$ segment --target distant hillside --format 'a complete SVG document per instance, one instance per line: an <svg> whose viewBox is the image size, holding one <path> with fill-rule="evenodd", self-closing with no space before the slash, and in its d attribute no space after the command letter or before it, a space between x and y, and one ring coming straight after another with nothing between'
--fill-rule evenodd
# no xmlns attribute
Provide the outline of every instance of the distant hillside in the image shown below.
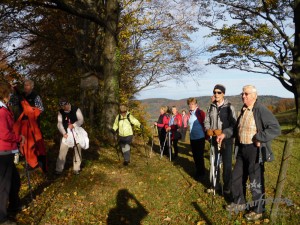
<svg viewBox="0 0 300 225"><path fill-rule="evenodd" d="M151 118L151 122L157 120L157 119L159 115L159 110L161 106L177 106L178 110L181 112L182 108L188 110L187 102L187 98L178 100L174 100L162 98L152 98L150 99L140 100L142 104L145 108L146 112L150 114ZM259 96L259 101L263 104L267 106L276 106L281 99L285 99L276 96L272 96L267 95L263 96ZM198 104L202 110L206 110L209 106L211 102L211 96L203 96L201 97L196 97L198 102ZM236 96L226 96L226 97L231 103L235 108L237 112L241 109L242 105L242 101L240 96L238 95Z"/></svg>

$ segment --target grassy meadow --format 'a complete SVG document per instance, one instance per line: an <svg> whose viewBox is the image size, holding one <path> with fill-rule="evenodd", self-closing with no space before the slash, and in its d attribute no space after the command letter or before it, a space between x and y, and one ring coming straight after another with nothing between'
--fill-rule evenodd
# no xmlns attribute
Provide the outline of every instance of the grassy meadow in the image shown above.
<svg viewBox="0 0 300 225"><path fill-rule="evenodd" d="M83 162L82 171L79 176L72 175L72 149L69 153L65 171L60 177L53 174L59 146L49 143L49 149L48 153L50 170L46 177L37 171L30 172L30 178L34 200L32 202L24 169L19 165L22 176L22 185L21 196L26 208L14 217L19 224L102 224L148 224L154 225L167 224L189 224L193 225L210 224L254 224L254 223L247 223L243 217L242 213L230 215L223 207L228 204L221 195L206 194L205 190L210 187L208 179L209 157L209 145L207 141L205 156L205 163L207 171L207 179L200 182L193 179L194 165L188 141L179 143L179 158L171 162L166 157L160 158L157 137L154 137L154 147L150 158L145 155L145 147L148 153L151 149L151 141L145 146L141 137L136 136L133 143L131 163L128 167L124 167L113 146L109 146L104 143L99 148L91 144L91 148L83 152ZM279 172L282 154L286 138L291 137L294 141L292 155L289 159L289 164L282 199L290 199L294 205L288 206L283 202L279 205L278 218L275 224L299 224L300 218L300 150L300 139L287 133L292 127L286 121L282 128L284 133L273 142L273 150L275 154L275 162L265 163L266 197L274 197L277 179ZM271 224L269 217L271 204L267 204L267 211L262 220L255 222L257 224ZM288 114L278 116L279 119L293 118Z"/></svg>

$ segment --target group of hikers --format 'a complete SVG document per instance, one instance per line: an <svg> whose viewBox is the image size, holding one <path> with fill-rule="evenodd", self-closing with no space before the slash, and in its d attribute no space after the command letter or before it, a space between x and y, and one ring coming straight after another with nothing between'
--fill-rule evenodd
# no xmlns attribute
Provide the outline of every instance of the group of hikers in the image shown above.
<svg viewBox="0 0 300 225"><path fill-rule="evenodd" d="M244 211L246 203L246 183L249 177L250 183L256 183L255 187L251 186L252 200L257 202L245 216L247 220L252 221L260 219L265 209L264 201L259 201L264 198L265 193L264 182L264 162L274 160L271 148L271 141L280 134L280 126L277 120L271 112L257 100L258 96L255 86L247 85L243 87L241 95L243 106L238 117L233 106L225 97L225 85L218 84L213 87L212 101L206 112L200 108L196 98L192 97L186 100L190 111L183 110L179 113L177 107L173 106L170 111L166 106L161 106L159 118L153 125L157 127L161 154L165 154L173 160L181 160L178 156L178 141L186 139L187 130L189 130L190 145L195 165L195 180L201 180L205 178L204 150L206 139L210 144L210 179L212 186L208 191L221 192L233 201L225 208L229 211ZM40 169L44 172L48 171L45 145L41 131L39 119L44 109L41 97L33 90L34 82L27 79L24 83L24 91L20 92L17 88L1 81L0 86L0 218L0 224L17 224L7 218L7 212L16 212L22 208L19 197L20 183L20 177L14 162L14 155L20 151L26 159L26 169ZM75 136L84 121L83 114L79 108L70 104L70 100L63 96L59 101L60 109L57 116L57 127L62 136L59 153L56 163L55 173L59 175L63 173L67 153L70 147L74 148L73 161L73 171L76 176L80 173L82 145L76 143ZM133 125L143 130L143 125L130 113L127 106L121 105L111 130L118 137L117 141L122 152L125 166L130 165L130 148L133 138ZM220 182L220 170L218 174L220 161L223 165L223 183ZM236 160L232 171L232 164L233 146ZM18 115L15 120L14 115Z"/></svg>
<svg viewBox="0 0 300 225"><path fill-rule="evenodd" d="M206 139L210 144L210 172L209 176L212 188L207 189L208 192L218 192L223 194L225 199L232 202L225 208L230 212L238 212L246 210L246 193L247 181L249 177L252 199L255 203L250 212L244 215L248 221L255 221L261 219L265 208L265 204L264 199L265 195L264 176L264 162L273 160L274 158L271 148L271 141L281 133L279 123L273 114L263 105L257 100L258 96L255 86L251 85L244 86L241 94L243 106L237 117L234 107L225 97L225 93L226 89L224 85L218 84L213 87L213 94L211 103L205 113L199 106L196 99L192 97L187 99L187 104L189 108L189 114L184 109L181 115L174 105L169 113L167 107L163 105L160 109L160 115L158 119L154 124L158 128L159 143L161 151L165 154L170 154L168 143L173 146L174 154L173 159L178 158L178 148L177 144L180 139L185 140L187 128L189 129L190 143L192 153L195 164L195 180L204 180L205 176L204 153ZM233 148L236 161L232 170ZM222 172L220 168L221 162L223 166ZM167 142L168 136L171 141ZM223 173L221 178L219 173Z"/></svg>
<svg viewBox="0 0 300 225"><path fill-rule="evenodd" d="M43 112L44 108L41 97L34 91L34 82L31 80L25 80L23 93L19 91L16 85L10 84L6 82L0 82L0 224L17 224L8 218L8 213L15 213L23 209L20 201L19 194L21 184L20 180L20 176L15 164L18 159L18 154L24 155L26 171L33 170L40 170L45 174L48 170L46 152L46 148L40 126L40 116ZM73 170L75 175L79 175L81 162L81 146L75 138L78 138L80 131L84 137L84 132L78 128L85 122L81 111L78 107L71 105L69 101L66 97L62 97L59 101L60 110L58 111L57 124L58 129L62 136L59 153L56 164L55 174L61 174L64 168L67 152L72 145L74 149L73 164ZM86 142L86 138L81 139Z"/></svg>
<svg viewBox="0 0 300 225"><path fill-rule="evenodd" d="M199 106L196 98L192 97L187 99L187 104L189 108L189 113L182 109L182 114L179 113L177 107L173 105L171 109L166 106L160 107L160 114L158 119L153 125L157 127L161 154L165 154L171 159L178 160L178 140L185 140L187 130L189 129L190 144L195 166L195 180L202 180L206 177L204 159L205 140L209 141L210 145L210 173L209 175L212 188L207 189L208 192L218 192L224 194L225 199L232 202L225 208L230 212L237 212L249 210L244 217L249 221L255 221L261 219L265 209L264 162L269 162L275 160L271 148L271 141L281 133L280 126L277 120L270 110L259 102L256 88L252 85L247 85L242 88L241 97L243 102L243 106L237 117L234 107L225 97L226 87L221 84L216 84L213 89L213 94L211 103L205 113ZM132 126L140 127L142 126L138 120L128 112L128 108L122 105L113 125L112 132L119 134L119 143L121 147L124 158L124 165L128 166L130 162L130 146L133 136ZM253 203L253 207L249 208L246 202L246 187L250 187ZM234 148L235 161L234 168L232 162L233 150ZM220 177L221 161L223 166L222 177ZM246 185L249 177L250 185Z"/></svg>

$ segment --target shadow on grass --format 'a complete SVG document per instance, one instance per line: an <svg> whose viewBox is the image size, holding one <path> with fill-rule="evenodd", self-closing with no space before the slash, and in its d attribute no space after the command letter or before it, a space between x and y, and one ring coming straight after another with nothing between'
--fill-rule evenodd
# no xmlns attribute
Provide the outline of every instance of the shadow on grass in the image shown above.
<svg viewBox="0 0 300 225"><path fill-rule="evenodd" d="M133 225L137 225L141 224L142 219L146 217L149 212L145 209L143 205L138 201L134 195L130 193L127 189L120 189L117 194L116 201L117 204L115 208L112 208L109 212L107 220L107 224L110 225L123 225L128 224Z"/></svg>
<svg viewBox="0 0 300 225"><path fill-rule="evenodd" d="M211 225L213 224L201 209L199 205L195 202L193 202L191 203L198 212L200 216L200 217L204 219L207 225Z"/></svg>
<svg viewBox="0 0 300 225"><path fill-rule="evenodd" d="M191 177L203 184L204 187L208 188L210 187L209 176L209 170L205 168L205 175L199 179L199 177L195 177L196 172L195 163L194 163L192 154L190 149L190 145L186 143L182 142L180 142L180 145L184 147L179 147L179 154L178 158L174 161L174 165L179 166L184 169L185 172ZM185 155L189 157L180 157L180 155Z"/></svg>

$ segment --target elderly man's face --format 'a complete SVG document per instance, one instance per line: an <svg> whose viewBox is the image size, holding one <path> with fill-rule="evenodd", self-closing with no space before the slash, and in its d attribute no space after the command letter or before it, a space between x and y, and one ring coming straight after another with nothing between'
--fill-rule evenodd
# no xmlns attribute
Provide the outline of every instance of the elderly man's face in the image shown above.
<svg viewBox="0 0 300 225"><path fill-rule="evenodd" d="M71 104L68 103L68 104L61 106L61 107L65 112L69 112L71 109Z"/></svg>
<svg viewBox="0 0 300 225"><path fill-rule="evenodd" d="M24 91L26 94L30 94L32 92L33 88L33 87L30 82L25 82L24 85Z"/></svg>
<svg viewBox="0 0 300 225"><path fill-rule="evenodd" d="M250 88L244 88L242 93L241 94L242 99L244 104L248 107L253 105L255 102L257 98L257 96L256 92L252 92L254 91Z"/></svg>

